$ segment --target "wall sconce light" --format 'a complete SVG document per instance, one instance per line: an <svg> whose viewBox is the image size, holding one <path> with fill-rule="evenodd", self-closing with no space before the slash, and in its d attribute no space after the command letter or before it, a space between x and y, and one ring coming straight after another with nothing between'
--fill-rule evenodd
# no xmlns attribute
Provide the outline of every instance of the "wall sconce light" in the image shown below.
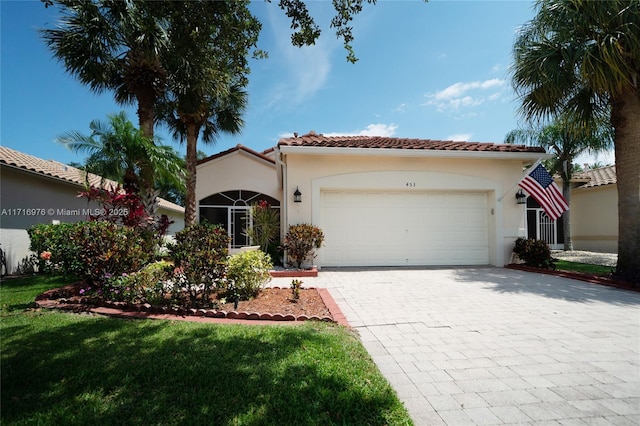
<svg viewBox="0 0 640 426"><path fill-rule="evenodd" d="M527 197L522 190L523 189L519 189L515 196L516 197L516 201L518 205L526 204L526 199Z"/></svg>
<svg viewBox="0 0 640 426"><path fill-rule="evenodd" d="M296 189L294 193L293 192L294 202L296 203L300 203L301 201L301 197L302 195L297 186Z"/></svg>

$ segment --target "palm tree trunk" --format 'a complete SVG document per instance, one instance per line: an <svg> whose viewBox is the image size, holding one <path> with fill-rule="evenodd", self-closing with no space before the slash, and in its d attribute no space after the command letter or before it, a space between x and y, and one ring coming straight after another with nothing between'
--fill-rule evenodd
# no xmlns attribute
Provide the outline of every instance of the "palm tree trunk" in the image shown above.
<svg viewBox="0 0 640 426"><path fill-rule="evenodd" d="M138 103L138 108L137 112L139 120L139 127L142 135L152 141L154 136L154 110L156 98L155 90L152 86L139 88L136 92L136 96ZM157 212L158 201L157 200L157 191L155 190L154 173L153 167L148 163L142 165L140 171L140 196L143 203L146 214L155 219Z"/></svg>
<svg viewBox="0 0 640 426"><path fill-rule="evenodd" d="M618 196L618 214L619 220L618 243L618 259L616 269L616 275L640 286L640 118L640 94L636 88L628 87L612 100L612 123L615 129L615 136L614 140Z"/></svg>
<svg viewBox="0 0 640 426"><path fill-rule="evenodd" d="M186 166L187 170L186 175L186 188L185 211L185 226L190 226L196 224L196 198L195 194L196 188L197 156L197 140L199 131L199 127L194 122L189 122L186 126L187 131Z"/></svg>
<svg viewBox="0 0 640 426"><path fill-rule="evenodd" d="M568 210L562 215L563 225L564 249L566 251L573 251L573 246L571 228L570 214L570 210ZM568 205L570 206L571 196L571 186L570 179L563 175L562 182L563 195ZM566 174L570 175L570 171ZM567 167L571 167L569 164Z"/></svg>

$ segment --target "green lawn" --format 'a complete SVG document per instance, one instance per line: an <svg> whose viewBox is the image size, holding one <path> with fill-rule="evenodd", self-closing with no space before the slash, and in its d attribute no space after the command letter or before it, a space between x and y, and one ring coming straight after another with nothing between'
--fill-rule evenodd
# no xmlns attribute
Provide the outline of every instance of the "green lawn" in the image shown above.
<svg viewBox="0 0 640 426"><path fill-rule="evenodd" d="M306 323L300 326L256 326L200 324L178 321L129 320L29 309L34 297L45 289L60 286L65 280L36 277L3 281L0 287L1 321L1 421L2 425L25 424L83 425L87 424L202 425L300 425L334 424L407 425L413 423L390 386L381 375L356 337L345 327L323 323Z"/></svg>
<svg viewBox="0 0 640 426"><path fill-rule="evenodd" d="M614 267L608 266L595 265L582 263L573 262L562 260L558 260L555 264L557 270L566 271L586 273L592 274L603 275L607 275L611 273Z"/></svg>

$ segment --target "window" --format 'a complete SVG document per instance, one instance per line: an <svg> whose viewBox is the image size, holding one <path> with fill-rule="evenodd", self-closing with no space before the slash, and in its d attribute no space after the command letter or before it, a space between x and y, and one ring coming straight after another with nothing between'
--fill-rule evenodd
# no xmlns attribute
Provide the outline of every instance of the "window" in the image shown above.
<svg viewBox="0 0 640 426"><path fill-rule="evenodd" d="M235 190L214 194L199 201L199 207L200 223L204 222L221 225L226 229L228 234L231 239L231 248L237 248L250 245L252 243L244 231L252 226L252 219L249 213L251 206L259 201L266 200L272 208L280 210L280 202L270 196L253 191L243 190Z"/></svg>

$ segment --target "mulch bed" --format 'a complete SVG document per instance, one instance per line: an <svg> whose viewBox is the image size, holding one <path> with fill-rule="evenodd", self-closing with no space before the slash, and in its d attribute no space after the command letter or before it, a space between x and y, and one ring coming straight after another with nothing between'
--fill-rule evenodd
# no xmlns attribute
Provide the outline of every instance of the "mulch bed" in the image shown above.
<svg viewBox="0 0 640 426"><path fill-rule="evenodd" d="M39 307L69 310L75 312L89 312L123 317L177 319L203 319L248 320L242 323L289 322L297 322L311 320L333 322L348 325L344 316L331 296L326 289L308 288L300 288L300 298L296 301L292 301L292 294L290 288L265 288L257 298L245 301L239 301L237 309L234 309L234 302L229 302L218 305L217 309L191 309L180 307L154 306L147 304L132 304L124 302L115 302L94 298L83 297L79 293L84 284L80 282L60 288L50 290L35 298Z"/></svg>

